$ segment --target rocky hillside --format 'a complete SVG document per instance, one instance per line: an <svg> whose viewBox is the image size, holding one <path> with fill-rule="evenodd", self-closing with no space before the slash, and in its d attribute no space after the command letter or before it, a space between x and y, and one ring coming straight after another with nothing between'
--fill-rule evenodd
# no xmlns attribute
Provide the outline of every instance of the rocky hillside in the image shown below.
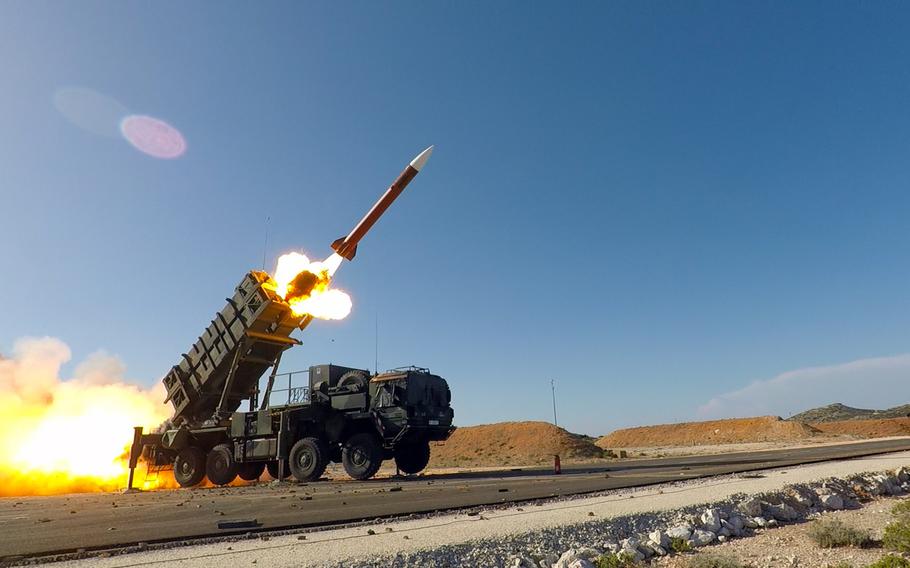
<svg viewBox="0 0 910 568"><path fill-rule="evenodd" d="M865 409L850 407L840 403L836 403L827 406L811 409L791 417L787 420L798 422L829 422L851 420L902 418L910 417L910 403L884 410Z"/></svg>
<svg viewBox="0 0 910 568"><path fill-rule="evenodd" d="M856 438L874 438L898 436L910 436L910 418L891 418L889 419L865 419L815 423L813 426L826 435L851 437Z"/></svg>
<svg viewBox="0 0 910 568"><path fill-rule="evenodd" d="M785 421L778 417L765 416L759 417L659 425L623 429L615 431L599 439L596 445L605 449L670 446L686 446L720 444L800 440L820 434L819 430L805 423Z"/></svg>
<svg viewBox="0 0 910 568"><path fill-rule="evenodd" d="M552 463L554 454L559 454L563 460L589 459L602 457L603 451L588 437L570 433L548 422L509 422L458 428L447 442L432 445L430 467L455 467L547 464Z"/></svg>

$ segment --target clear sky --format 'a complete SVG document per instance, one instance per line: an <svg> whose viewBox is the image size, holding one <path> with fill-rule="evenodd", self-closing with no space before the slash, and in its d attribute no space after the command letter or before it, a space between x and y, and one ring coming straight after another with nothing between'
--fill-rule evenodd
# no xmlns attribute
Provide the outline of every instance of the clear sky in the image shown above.
<svg viewBox="0 0 910 568"><path fill-rule="evenodd" d="M423 364L451 381L458 424L551 418L549 379L556 378L561 424L594 435L621 426L742 413L791 414L811 404L895 405L910 400L910 266L910 113L910 5L894 2L263 2L8 2L0 3L0 353L25 336L57 336L73 349L67 370L99 349L122 358L129 378L151 386L186 352L247 270L262 266L267 217L271 219L266 265L290 249L324 257L332 240L346 233L411 158L430 143L437 149L427 167L362 243L355 261L342 267L335 281L355 299L348 320L313 324L285 359L285 370L326 362L372 367L377 316L380 367ZM163 119L183 133L188 149L177 159L157 159L133 149L100 112L81 121L60 111L59 96L88 88L116 109Z"/></svg>

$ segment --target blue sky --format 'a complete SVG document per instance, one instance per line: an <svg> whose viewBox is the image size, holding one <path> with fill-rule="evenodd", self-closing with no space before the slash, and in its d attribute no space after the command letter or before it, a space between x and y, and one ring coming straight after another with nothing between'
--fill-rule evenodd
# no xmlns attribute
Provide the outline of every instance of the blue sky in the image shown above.
<svg viewBox="0 0 910 568"><path fill-rule="evenodd" d="M0 4L0 262L0 353L24 336L56 336L73 348L71 367L99 349L122 358L131 379L151 386L189 347L247 269L261 267L267 218L271 218L267 265L291 249L323 257L331 241L347 232L412 156L431 143L438 147L427 168L375 228L336 280L355 300L348 320L313 324L285 360L286 371L328 361L373 367L375 318L379 318L379 366L422 364L450 379L459 424L550 418L549 379L556 378L562 423L575 430L598 434L620 426L753 412L789 414L803 405L841 401L838 381L793 385L762 407L724 406L724 395L799 369L897 357L883 379L872 364L847 380L869 385L848 403L887 406L908 402L910 290L908 219L910 8L901 3L633 2L526 3L522 2L269 3L7 2ZM54 95L69 87L89 88L129 110L166 120L184 133L189 149L180 159L159 160L140 153L122 139L82 129L56 109Z"/></svg>

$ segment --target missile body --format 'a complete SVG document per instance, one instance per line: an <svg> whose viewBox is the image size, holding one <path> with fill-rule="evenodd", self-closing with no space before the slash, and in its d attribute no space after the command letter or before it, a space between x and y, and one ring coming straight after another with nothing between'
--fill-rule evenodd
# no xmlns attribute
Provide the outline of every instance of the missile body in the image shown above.
<svg viewBox="0 0 910 568"><path fill-rule="evenodd" d="M426 163L432 153L434 146L430 146L413 159L376 203L347 236L338 239L333 242L331 247L338 254L349 261L353 259L356 253L358 243L411 181L419 172Z"/></svg>

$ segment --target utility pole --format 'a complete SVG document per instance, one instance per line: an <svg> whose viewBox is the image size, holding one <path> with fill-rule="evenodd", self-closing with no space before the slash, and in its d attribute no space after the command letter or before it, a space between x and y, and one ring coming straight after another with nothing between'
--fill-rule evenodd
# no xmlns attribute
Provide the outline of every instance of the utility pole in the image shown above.
<svg viewBox="0 0 910 568"><path fill-rule="evenodd" d="M557 414L557 410L555 390L555 379L551 379L551 389L553 409L553 413L554 425L558 427Z"/></svg>

